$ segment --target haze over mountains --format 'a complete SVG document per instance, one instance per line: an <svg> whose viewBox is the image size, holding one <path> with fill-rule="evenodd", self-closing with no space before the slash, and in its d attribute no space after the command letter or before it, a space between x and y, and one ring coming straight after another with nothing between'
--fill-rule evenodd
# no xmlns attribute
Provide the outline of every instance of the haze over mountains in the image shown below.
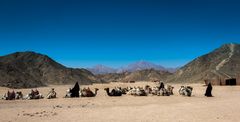
<svg viewBox="0 0 240 122"><path fill-rule="evenodd" d="M94 74L102 74L115 73L132 72L144 70L151 69L162 71L167 71L172 73L176 71L178 69L176 68L166 68L160 65L155 64L150 62L144 61L140 61L138 62L132 63L126 66L124 66L120 68L113 68L102 65L97 65L91 68L87 68L87 70L91 71Z"/></svg>

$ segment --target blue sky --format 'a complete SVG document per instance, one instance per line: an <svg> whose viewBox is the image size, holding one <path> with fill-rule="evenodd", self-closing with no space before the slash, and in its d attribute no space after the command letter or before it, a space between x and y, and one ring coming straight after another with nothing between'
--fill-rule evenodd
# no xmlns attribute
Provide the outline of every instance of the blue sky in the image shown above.
<svg viewBox="0 0 240 122"><path fill-rule="evenodd" d="M0 0L0 56L18 51L34 51L48 55L57 61L69 67L90 67L99 64L115 67L119 67L136 61L143 60L153 62L168 67L172 67L181 66L199 56L209 52L223 44L232 42L239 43L240 37L240 2L231 0L136 0L115 0L107 1L99 0L95 1L91 0L27 0Z"/></svg>

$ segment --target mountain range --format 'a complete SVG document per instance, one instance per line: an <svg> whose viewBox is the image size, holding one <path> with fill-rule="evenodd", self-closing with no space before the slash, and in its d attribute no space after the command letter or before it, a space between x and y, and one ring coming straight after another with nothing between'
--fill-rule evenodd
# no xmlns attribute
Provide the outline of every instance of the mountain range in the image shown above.
<svg viewBox="0 0 240 122"><path fill-rule="evenodd" d="M91 68L87 68L87 70L91 71L92 73L97 75L100 74L116 73L131 72L139 71L143 70L152 69L162 71L167 71L173 73L178 69L176 68L166 68L160 65L155 64L150 62L144 61L138 61L140 62L136 62L128 65L124 67L118 68L112 68L107 66L101 65L97 65Z"/></svg>
<svg viewBox="0 0 240 122"><path fill-rule="evenodd" d="M96 75L101 81L110 82L122 82L139 81L164 81L166 80L168 76L172 75L173 74L167 71L163 71L152 69L142 69L144 70L139 70L132 72L113 73L106 74L102 74Z"/></svg>
<svg viewBox="0 0 240 122"><path fill-rule="evenodd" d="M197 83L201 82L206 79L230 78L240 78L240 45L231 43L232 44L225 44L209 53L196 58L184 66L180 68L174 73L170 72L169 69L155 64L143 61L137 62L121 68L117 69L110 68L102 65L99 65L94 68L90 69L74 68L69 68L55 61L46 55L29 51L25 52L18 52L3 56L0 56L0 86L15 88L26 88L44 86L51 84L72 84L78 81L81 85L84 84L89 84L103 82L117 82L140 81L147 81L162 80L168 82L176 82L181 83L192 82Z"/></svg>

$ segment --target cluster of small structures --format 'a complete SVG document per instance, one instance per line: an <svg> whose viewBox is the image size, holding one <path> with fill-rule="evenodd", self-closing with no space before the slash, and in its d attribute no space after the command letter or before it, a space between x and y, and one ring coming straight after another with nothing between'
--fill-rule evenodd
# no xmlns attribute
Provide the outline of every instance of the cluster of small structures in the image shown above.
<svg viewBox="0 0 240 122"><path fill-rule="evenodd" d="M106 88L104 89L106 92L108 96L120 96L124 95L143 96L153 95L158 96L169 96L174 94L173 91L174 87L168 84L166 89L165 86L163 82L160 82L160 85L159 85L152 87L148 86L150 85L146 85L145 88L141 87L128 87L124 88L118 87L113 88L110 92L110 88ZM80 89L78 82L77 82L73 88L69 88L66 93L65 98L84 97L95 97L97 94L98 88L95 88L95 92L91 91L91 89L90 88L86 88ZM16 92L14 91L10 92L9 90L6 94L5 93L2 99L8 100L23 99L27 100L34 99L42 99L44 98L42 94L41 95L37 89L33 90L33 88L30 93L25 96L23 95L21 91ZM191 97L193 89L193 87L189 86L181 86L179 90L179 94L183 96L187 96ZM46 97L48 99L52 99L57 97L57 93L54 90L54 88L52 88ZM210 97L212 97L211 91L212 93L212 86L210 82L206 90L205 96Z"/></svg>

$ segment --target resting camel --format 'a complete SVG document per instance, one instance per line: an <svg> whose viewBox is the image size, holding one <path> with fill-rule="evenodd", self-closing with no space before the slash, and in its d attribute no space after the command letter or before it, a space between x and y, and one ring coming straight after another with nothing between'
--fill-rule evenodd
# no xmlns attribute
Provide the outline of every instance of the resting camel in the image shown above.
<svg viewBox="0 0 240 122"><path fill-rule="evenodd" d="M179 90L179 94L184 96L188 96L191 97L193 88L190 86L181 86L181 88Z"/></svg>
<svg viewBox="0 0 240 122"><path fill-rule="evenodd" d="M51 99L56 98L57 94L54 90L54 88L52 88L50 92L48 94L46 98L49 99Z"/></svg>
<svg viewBox="0 0 240 122"><path fill-rule="evenodd" d="M90 90L89 86L87 89L85 88L79 92L81 92L81 97L95 97L97 95L97 91L100 89L96 88L95 87L95 92L94 93Z"/></svg>
<svg viewBox="0 0 240 122"><path fill-rule="evenodd" d="M15 99L23 99L23 95L21 91L17 92L16 91Z"/></svg>
<svg viewBox="0 0 240 122"><path fill-rule="evenodd" d="M5 96L2 97L2 99L6 100L10 100L21 99L23 98L23 95L21 91L15 92L14 90L11 92L9 91L3 95Z"/></svg>
<svg viewBox="0 0 240 122"><path fill-rule="evenodd" d="M65 98L71 98L71 91L70 93L71 89L70 87L67 91L66 89L66 93Z"/></svg>
<svg viewBox="0 0 240 122"><path fill-rule="evenodd" d="M128 88L129 87L125 88L120 88L120 89L122 93L123 94L127 94L128 90L129 92Z"/></svg>
<svg viewBox="0 0 240 122"><path fill-rule="evenodd" d="M119 87L115 87L116 90L120 90L122 93L123 94L127 94L128 90L129 92L129 87L123 88Z"/></svg>
<svg viewBox="0 0 240 122"><path fill-rule="evenodd" d="M152 90L151 91L150 94L160 96L168 96L173 95L173 88L175 88L170 85L167 86L167 89L165 88L163 82L162 83L161 81L160 86L156 86L148 89Z"/></svg>
<svg viewBox="0 0 240 122"><path fill-rule="evenodd" d="M164 88L161 88L157 94L159 96L170 96L170 94L168 90Z"/></svg>
<svg viewBox="0 0 240 122"><path fill-rule="evenodd" d="M147 94L143 88L141 87L136 87L138 88L135 87L133 88L127 92L128 95L141 96L147 96Z"/></svg>
<svg viewBox="0 0 240 122"><path fill-rule="evenodd" d="M145 91L147 94L151 94L152 92L152 88L148 85L145 86Z"/></svg>
<svg viewBox="0 0 240 122"><path fill-rule="evenodd" d="M130 88L130 89L127 93L127 95L136 95L137 89L136 87L132 87L134 88Z"/></svg>
<svg viewBox="0 0 240 122"><path fill-rule="evenodd" d="M42 94L41 95L37 89L33 90L30 90L32 91L23 98L28 100L32 99L43 99L44 98Z"/></svg>
<svg viewBox="0 0 240 122"><path fill-rule="evenodd" d="M111 93L109 88L105 88L104 90L106 91L108 96L122 96L122 94L121 90L117 89L112 89Z"/></svg>
<svg viewBox="0 0 240 122"><path fill-rule="evenodd" d="M147 96L147 94L143 88L142 87L138 87L136 90L136 96Z"/></svg>
<svg viewBox="0 0 240 122"><path fill-rule="evenodd" d="M173 91L174 87L170 85L167 85L167 90L171 96L172 94L173 96Z"/></svg>
<svg viewBox="0 0 240 122"><path fill-rule="evenodd" d="M152 87L151 90L150 94L154 95L158 95L159 93L159 89L156 85L155 87Z"/></svg>
<svg viewBox="0 0 240 122"><path fill-rule="evenodd" d="M9 90L7 93L5 93L2 99L7 100L14 100L16 96L16 95L15 91L10 92Z"/></svg>

